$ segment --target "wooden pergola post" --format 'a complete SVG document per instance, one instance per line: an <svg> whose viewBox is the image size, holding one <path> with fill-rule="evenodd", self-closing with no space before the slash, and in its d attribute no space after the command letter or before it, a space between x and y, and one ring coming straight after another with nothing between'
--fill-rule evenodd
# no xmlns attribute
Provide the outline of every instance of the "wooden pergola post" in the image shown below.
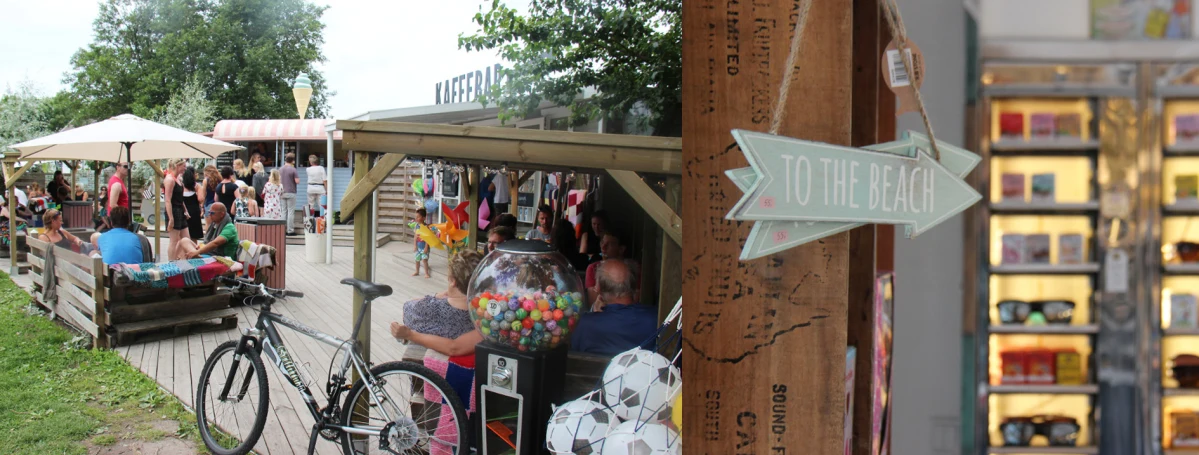
<svg viewBox="0 0 1199 455"><path fill-rule="evenodd" d="M475 250L479 237L477 230L479 225L478 220L480 196L481 176L482 168L478 165L472 165L467 168L467 187L465 191L468 201L468 208L467 212L468 220L466 246L467 250Z"/></svg>
<svg viewBox="0 0 1199 455"><path fill-rule="evenodd" d="M723 172L748 165L729 133L734 128L767 132L780 86L800 1L762 0L754 2L684 2L683 7L683 105L687 107L683 123L683 231L683 298L684 344L683 437L686 450L710 453L825 454L844 453L845 375L850 266L849 233L843 233L757 260L738 261L741 245L753 224L725 220L725 215L742 194ZM842 145L851 144L853 92L853 2L813 1L781 130L782 135Z"/></svg>

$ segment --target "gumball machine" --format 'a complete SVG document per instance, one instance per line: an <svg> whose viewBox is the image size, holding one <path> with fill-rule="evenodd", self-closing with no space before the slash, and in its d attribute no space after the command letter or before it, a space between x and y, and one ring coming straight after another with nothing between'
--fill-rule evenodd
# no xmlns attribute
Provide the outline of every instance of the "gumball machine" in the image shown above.
<svg viewBox="0 0 1199 455"><path fill-rule="evenodd" d="M512 240L504 243L483 259L468 285L471 319L485 341L476 347L476 394L480 427L474 444L479 454L544 454L545 425L551 414L551 403L561 402L569 341L584 305L583 286L576 272L565 257L543 241Z"/></svg>

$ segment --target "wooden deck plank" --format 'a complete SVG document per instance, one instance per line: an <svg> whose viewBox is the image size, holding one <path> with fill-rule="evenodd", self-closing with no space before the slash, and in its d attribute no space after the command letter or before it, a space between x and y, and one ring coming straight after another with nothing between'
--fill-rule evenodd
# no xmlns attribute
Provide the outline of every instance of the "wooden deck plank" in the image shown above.
<svg viewBox="0 0 1199 455"><path fill-rule="evenodd" d="M305 261L303 245L288 246L288 288L306 293L306 298L288 300L274 306L273 310L321 331L346 339L352 330L350 288L338 282L352 275L352 248L335 247L333 264L313 264ZM118 350L130 363L189 405L198 406L194 398L200 372L211 351L223 341L240 339L240 329L254 325L258 314L255 308L239 306L233 308L239 312L238 329L203 333L122 347ZM411 277L411 243L392 242L377 251L378 281L393 287L395 294L372 302L372 350L376 364L401 358L404 348L389 335L389 323L402 320L403 302L444 291L446 286L447 261L443 255L432 255L433 278ZM269 374L271 409L263 436L254 451L264 455L294 455L306 453L308 433L313 421L299 396L273 366L266 366L275 373ZM300 365L307 363L315 382L312 390L321 405L327 401L324 390L329 364L337 349L284 329L285 341ZM230 422L217 421L221 427L243 439L248 431L248 416L234 416ZM338 445L321 439L316 454L340 454ZM33 283L27 274L12 278L20 286L27 288ZM0 267L6 266L7 259L0 259Z"/></svg>

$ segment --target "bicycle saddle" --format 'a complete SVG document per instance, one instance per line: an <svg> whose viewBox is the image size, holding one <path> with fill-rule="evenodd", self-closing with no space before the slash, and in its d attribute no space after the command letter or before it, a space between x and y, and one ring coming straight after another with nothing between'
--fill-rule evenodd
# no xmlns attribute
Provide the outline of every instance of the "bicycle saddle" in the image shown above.
<svg viewBox="0 0 1199 455"><path fill-rule="evenodd" d="M391 287L387 285L378 284L352 278L345 278L339 283L353 286L368 300L372 300L379 297L385 297L391 295L393 291Z"/></svg>

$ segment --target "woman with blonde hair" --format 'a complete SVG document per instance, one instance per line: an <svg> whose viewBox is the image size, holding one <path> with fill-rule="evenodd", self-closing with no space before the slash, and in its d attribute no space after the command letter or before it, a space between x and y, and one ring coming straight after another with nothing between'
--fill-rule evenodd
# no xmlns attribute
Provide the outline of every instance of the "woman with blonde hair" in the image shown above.
<svg viewBox="0 0 1199 455"><path fill-rule="evenodd" d="M269 176L264 170L264 166L261 161L257 161L250 164L253 171L252 184L257 195L257 202L260 207L264 207L264 188Z"/></svg>
<svg viewBox="0 0 1199 455"><path fill-rule="evenodd" d="M235 159L233 163L233 168L235 179L240 181L247 185L252 185L253 170L245 165L242 159Z"/></svg>
<svg viewBox="0 0 1199 455"><path fill-rule="evenodd" d="M282 187L280 174L279 170L275 169L270 172L268 180L264 186L263 193L261 197L264 201L263 208L263 216L272 219L284 219L285 214L282 204Z"/></svg>
<svg viewBox="0 0 1199 455"><path fill-rule="evenodd" d="M83 242L78 238L62 228L63 224L61 214L57 209L48 209L42 216L44 228L43 232L38 236L39 240L69 249L75 246L80 246Z"/></svg>
<svg viewBox="0 0 1199 455"><path fill-rule="evenodd" d="M169 240L168 251L174 251L179 241L185 237L189 237L189 230L187 221L188 217L184 199L185 189L182 180L182 176L186 169L186 161L174 157L168 162L163 183L163 187L167 209L167 228Z"/></svg>
<svg viewBox="0 0 1199 455"><path fill-rule="evenodd" d="M240 188L239 192L240 196L234 203L234 219L241 219L249 217L260 217L261 213L260 208L257 204L256 199L256 193L251 185Z"/></svg>

